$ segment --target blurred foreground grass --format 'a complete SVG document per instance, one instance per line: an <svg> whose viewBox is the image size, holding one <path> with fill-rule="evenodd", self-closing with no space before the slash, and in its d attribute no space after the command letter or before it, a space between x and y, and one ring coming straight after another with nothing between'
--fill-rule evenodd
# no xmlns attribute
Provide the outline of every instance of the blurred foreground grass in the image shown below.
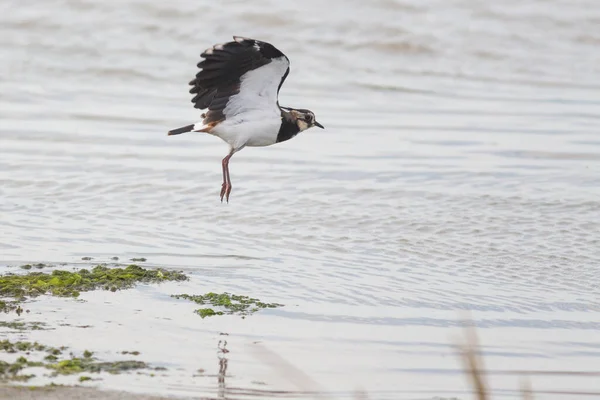
<svg viewBox="0 0 600 400"><path fill-rule="evenodd" d="M463 334L463 342L456 345L458 357L463 366L463 371L471 389L469 397L435 397L436 400L464 400L468 399L485 400L493 400L493 391L487 381L485 368L477 334L473 323L465 320L465 328ZM520 398L523 400L544 399L543 395L557 395L566 399L589 398L600 399L600 390L595 392L583 391L562 391L538 389L532 389L530 377L535 376L550 375L558 377L582 376L597 380L600 388L600 372L588 371L493 371L516 375L516 383L520 383ZM275 369L282 372L283 376L305 393L310 393L319 399L331 399L316 381L278 355L263 346L259 346L258 357ZM361 390L355 390L354 400L376 400L376 397L370 397L369 393Z"/></svg>

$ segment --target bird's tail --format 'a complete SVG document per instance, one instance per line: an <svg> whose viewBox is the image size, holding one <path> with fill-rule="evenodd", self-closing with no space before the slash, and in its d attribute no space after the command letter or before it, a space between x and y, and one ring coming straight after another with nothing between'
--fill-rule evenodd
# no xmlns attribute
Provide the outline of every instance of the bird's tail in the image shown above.
<svg viewBox="0 0 600 400"><path fill-rule="evenodd" d="M193 130L195 125L193 124L178 128L168 131L168 135L176 135L192 131Z"/></svg>

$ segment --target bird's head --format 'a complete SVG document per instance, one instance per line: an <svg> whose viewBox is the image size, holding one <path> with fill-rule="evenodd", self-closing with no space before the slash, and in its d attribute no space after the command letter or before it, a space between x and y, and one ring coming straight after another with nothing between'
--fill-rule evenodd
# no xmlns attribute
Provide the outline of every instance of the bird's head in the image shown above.
<svg viewBox="0 0 600 400"><path fill-rule="evenodd" d="M300 131L303 131L315 126L320 127L318 128L324 129L324 126L317 122L314 114L312 111L304 109L291 109L291 115L293 116L296 123Z"/></svg>

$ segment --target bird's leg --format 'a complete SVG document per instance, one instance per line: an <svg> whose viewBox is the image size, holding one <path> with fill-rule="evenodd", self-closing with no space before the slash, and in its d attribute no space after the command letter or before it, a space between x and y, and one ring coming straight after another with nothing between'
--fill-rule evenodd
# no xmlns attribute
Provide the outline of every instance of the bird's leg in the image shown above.
<svg viewBox="0 0 600 400"><path fill-rule="evenodd" d="M228 182L227 189L225 195L227 201L228 203L230 192L231 194L232 187L229 170L228 166L228 162L226 167L227 179L227 184Z"/></svg>
<svg viewBox="0 0 600 400"><path fill-rule="evenodd" d="M221 191L220 196L222 202L225 196L227 203L232 189L228 165L230 159L234 153L233 148L228 155L222 160L223 182Z"/></svg>
<svg viewBox="0 0 600 400"><path fill-rule="evenodd" d="M222 163L223 181L222 188L220 194L221 201L222 203L227 187L227 181L226 164L226 160L228 156L222 160Z"/></svg>

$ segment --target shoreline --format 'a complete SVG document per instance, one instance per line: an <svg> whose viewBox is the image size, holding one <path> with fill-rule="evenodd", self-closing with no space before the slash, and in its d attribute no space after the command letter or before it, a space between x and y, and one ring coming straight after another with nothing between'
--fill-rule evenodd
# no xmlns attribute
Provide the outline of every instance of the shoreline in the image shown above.
<svg viewBox="0 0 600 400"><path fill-rule="evenodd" d="M123 391L106 390L95 388L72 386L45 386L35 387L13 386L0 386L0 399L15 400L36 400L40 399L49 400L79 400L77 399L87 400L181 400L185 397L158 396L143 394L139 394Z"/></svg>

